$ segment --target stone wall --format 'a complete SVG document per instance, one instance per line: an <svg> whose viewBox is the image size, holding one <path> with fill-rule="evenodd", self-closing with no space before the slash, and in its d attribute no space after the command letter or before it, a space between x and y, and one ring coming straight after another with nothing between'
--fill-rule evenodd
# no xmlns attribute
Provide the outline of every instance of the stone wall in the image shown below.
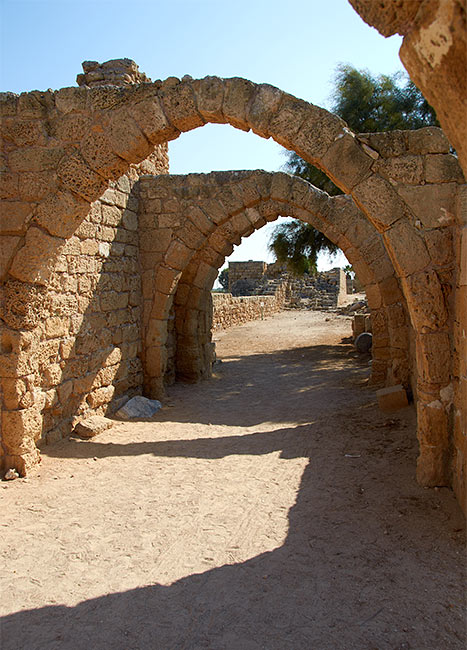
<svg viewBox="0 0 467 650"><path fill-rule="evenodd" d="M55 343L44 345L44 320L64 317L66 325L54 339L65 337L72 315L65 310L44 314L50 295L59 294L55 281L68 246L72 246L70 257L98 259L96 271L77 260L83 293L87 291L86 274L100 274L101 254L94 238L75 234L92 211L92 204L133 165L164 154L167 141L208 122L225 123L278 142L324 170L346 195L331 198L295 177L261 172L230 172L182 177L142 177L138 184L140 196L139 246L141 254L144 334L141 359L145 375L145 389L149 394L161 387L166 369L172 308L178 377L201 378L210 364L209 293L220 266L242 238L285 212L314 225L343 250L365 287L372 314L374 342L372 373L388 383L403 383L416 374L419 448L418 479L424 485L452 485L453 420L462 435L467 411L463 397L464 369L459 360L465 347L465 278L460 254L465 228L465 185L456 157L449 154L449 143L439 129L360 136L351 133L343 121L328 112L269 85L214 77L197 80L188 78L114 86L83 86L52 91L0 95L4 142L3 153L0 275L3 283L2 384L10 397L3 401L3 464L24 470L38 460L35 442L41 435L61 377L44 380L28 360L43 348L42 367L67 365ZM94 293L79 301L79 281L75 300L80 309L103 316L102 301L93 309ZM118 285L114 291L117 313L135 288ZM91 386L84 395L103 389L104 404L109 402L109 385ZM132 256L124 250L130 277L134 278ZM416 358L409 357L411 330L414 334ZM39 391L27 378L40 376ZM90 345L84 336L83 351ZM99 409L98 397L90 399ZM134 320L124 321L132 329Z"/></svg>
<svg viewBox="0 0 467 650"><path fill-rule="evenodd" d="M278 312L283 309L285 301L285 290L281 288L274 296L254 296L234 297L229 293L212 293L213 305L213 315L212 330L224 329L251 321L258 320Z"/></svg>
<svg viewBox="0 0 467 650"><path fill-rule="evenodd" d="M64 241L49 270L47 282L36 286L11 279L5 284L2 302L2 319L0 323L0 350L2 410L2 425L0 431L0 461L15 465L23 472L34 463L37 455L34 443L40 448L69 434L77 422L90 414L102 414L116 409L122 399L142 392L141 277L139 253L137 179L144 173L160 174L168 172L168 146L164 144L157 147L143 163L130 166L127 173L108 183L108 188L99 199L93 202L81 222ZM41 199L48 190L45 173L37 160L28 162L23 174L21 202L15 196L3 202L2 207L10 218L8 226L3 220L1 232L18 241L25 229L16 230L10 215L27 213L30 208L26 202ZM13 148L24 140L24 130L6 129L6 149ZM106 71L112 75L114 86L118 68L110 61ZM21 121L22 126L31 114L31 106L26 104ZM3 432L7 432L14 444L1 445ZM38 255L44 255L39 232L36 246ZM29 120L29 128L34 132L35 119ZM103 78L96 86L110 81Z"/></svg>
<svg viewBox="0 0 467 650"><path fill-rule="evenodd" d="M267 264L262 261L253 261L234 262L229 262L229 291L231 291L233 286L240 280L247 280L258 281L263 278L267 270Z"/></svg>

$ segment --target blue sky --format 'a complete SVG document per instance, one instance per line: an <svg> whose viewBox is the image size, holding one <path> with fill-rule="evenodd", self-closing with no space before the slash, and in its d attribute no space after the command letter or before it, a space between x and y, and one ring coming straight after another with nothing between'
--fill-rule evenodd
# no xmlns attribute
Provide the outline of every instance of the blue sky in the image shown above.
<svg viewBox="0 0 467 650"><path fill-rule="evenodd" d="M208 0L80 0L0 0L0 89L16 92L51 89L74 85L83 60L103 61L125 57L133 59L152 80L188 74L195 78L211 75L244 77L256 82L270 83L296 96L329 108L333 76L338 63L348 63L358 68L366 68L375 74L396 72L403 69L398 56L401 38L385 39L364 23L345 0L297 0L293 2L253 0L238 0L226 3ZM209 125L186 134L169 144L171 173L208 172L214 170L245 169L279 170L285 161L284 150L275 143L234 129L227 125ZM233 259L264 259L271 226L267 226L246 240L234 253Z"/></svg>

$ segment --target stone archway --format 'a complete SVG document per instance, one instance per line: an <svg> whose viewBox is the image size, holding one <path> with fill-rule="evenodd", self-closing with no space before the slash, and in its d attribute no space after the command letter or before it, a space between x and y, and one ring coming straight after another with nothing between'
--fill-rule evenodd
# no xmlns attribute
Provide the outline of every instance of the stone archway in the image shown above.
<svg viewBox="0 0 467 650"><path fill-rule="evenodd" d="M449 428L451 363L449 295L452 285L452 232L456 219L457 185L463 182L455 170L431 159L438 154L448 154L448 143L437 129L369 138L355 137L340 119L326 111L266 84L256 84L240 78L226 79L211 77L196 81L187 77L124 87L68 88L55 92L2 95L1 107L7 139L7 170L3 176L3 193L15 211L2 242L2 272L5 300L18 313L24 312L24 295L29 295L32 313L40 302L41 288L47 285L58 255L88 212L92 201L102 195L110 179L119 178L131 164L143 161L157 146L207 122L226 123L276 141L324 170L340 188L350 195L379 233L400 279L416 339L418 366L418 399L420 447L419 480L426 485L449 484ZM31 414L15 408L16 436L26 435L25 423ZM434 188L450 180L434 198L435 218L424 206ZM23 446L8 445L10 457L21 458ZM7 358L16 377L21 374L16 358ZM415 157L430 157L429 172L423 159L421 171ZM169 243L173 255L181 254L180 242ZM399 164L392 164L387 150L397 151ZM430 187L420 186L429 178ZM417 192L407 185L417 185Z"/></svg>
<svg viewBox="0 0 467 650"><path fill-rule="evenodd" d="M161 260L155 263L151 280L158 289L145 307L145 385L148 392L157 398L166 370L169 315L174 299L178 363L183 365L183 378L196 380L209 374L210 327L206 325L210 301L210 291L221 265L240 239L281 215L292 215L316 227L341 248L354 265L367 293L374 323L373 384L409 383L409 358L406 307L398 282L380 237L349 196L330 197L303 180L283 173L253 172L244 171L169 177L144 178L140 182L142 224L140 234L142 241L149 240L147 224L158 219L167 226L172 223L172 235L176 243ZM162 200L159 213L153 214L155 197L166 194L170 197L170 213L165 212L168 204ZM156 251L147 250L143 253L142 261L145 269Z"/></svg>

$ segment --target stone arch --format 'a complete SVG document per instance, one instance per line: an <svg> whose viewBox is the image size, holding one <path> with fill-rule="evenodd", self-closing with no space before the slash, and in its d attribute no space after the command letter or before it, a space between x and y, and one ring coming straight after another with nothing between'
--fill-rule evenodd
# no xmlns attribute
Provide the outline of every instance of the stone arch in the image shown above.
<svg viewBox="0 0 467 650"><path fill-rule="evenodd" d="M429 241L427 230L438 227L419 218L416 203L398 190L390 171L380 164L378 150L349 131L344 122L327 111L290 95L268 84L256 84L241 78L225 79L210 76L200 80L184 78L124 87L66 88L56 92L28 93L18 97L7 93L2 96L1 108L6 130L12 144L8 151L7 171L4 176L3 190L8 199L20 195L20 176L32 171L43 171L42 184L26 194L14 228L3 241L2 261L6 300L14 302L19 280L33 296L36 287L46 284L58 252L89 210L90 203L103 194L109 179L120 177L131 164L145 160L154 147L208 122L224 123L274 140L324 170L337 185L351 196L383 238L384 244L400 278L416 340L418 364L418 401L420 446L419 480L426 485L449 484L449 412L451 403L443 397L449 386L451 367L447 297L449 281L438 269L445 270L446 260L441 263L436 245ZM403 135L400 144L409 152L419 152L420 137L416 133ZM442 213L442 199L436 203ZM435 309L426 307L431 301ZM454 218L450 213L448 223Z"/></svg>
<svg viewBox="0 0 467 650"><path fill-rule="evenodd" d="M297 217L319 229L344 251L357 270L366 289L375 324L373 378L375 384L408 383L408 340L404 301L393 268L378 234L349 196L330 197L301 179L285 173L251 172L226 172L184 177L161 177L141 180L142 194L154 196L167 191L174 211L171 222L180 224L175 230L178 241L176 260L171 250L156 266L154 273L155 286L164 289L156 292L152 303L145 309L146 346L146 390L157 397L166 368L169 313L175 298L175 323L177 343L178 375L184 379L195 380L209 374L210 329L208 316L210 291L221 265L240 239L282 214ZM204 232L193 232L194 222L200 224L202 214L204 218Z"/></svg>

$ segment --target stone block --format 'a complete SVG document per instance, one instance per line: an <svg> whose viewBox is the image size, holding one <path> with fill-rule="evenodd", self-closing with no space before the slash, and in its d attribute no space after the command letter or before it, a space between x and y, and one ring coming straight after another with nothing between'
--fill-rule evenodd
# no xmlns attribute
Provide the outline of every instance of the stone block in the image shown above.
<svg viewBox="0 0 467 650"><path fill-rule="evenodd" d="M405 277L423 270L430 264L430 257L427 248L423 239L412 225L408 221L401 219L384 233L383 237L387 247L391 252L395 268L401 276Z"/></svg>
<svg viewBox="0 0 467 650"><path fill-rule="evenodd" d="M425 156L425 178L428 183L441 183L454 181L460 183L465 182L461 167L460 166L457 157L451 154L437 154Z"/></svg>
<svg viewBox="0 0 467 650"><path fill-rule="evenodd" d="M255 92L251 101L248 105L247 114L247 120L253 132L262 137L269 138L269 131L268 129L269 123L281 104L283 94L281 90L269 84L259 84L256 88Z"/></svg>
<svg viewBox="0 0 467 650"><path fill-rule="evenodd" d="M136 396L132 398L122 407L115 413L115 416L124 420L133 420L150 419L161 409L162 405L158 400L151 400L142 396Z"/></svg>
<svg viewBox="0 0 467 650"><path fill-rule="evenodd" d="M114 151L111 144L105 134L92 131L87 133L80 143L80 151L83 158L89 166L101 176L107 179L117 179L128 170L128 161L123 159L118 155Z"/></svg>
<svg viewBox="0 0 467 650"><path fill-rule="evenodd" d="M78 436L87 439L92 438L113 426L114 422L102 416L94 415L96 416L91 416L79 422L75 427L73 433Z"/></svg>
<svg viewBox="0 0 467 650"><path fill-rule="evenodd" d="M0 234L6 233L11 234L21 234L25 229L26 223L32 215L32 206L29 202L11 201L2 201L0 204Z"/></svg>
<svg viewBox="0 0 467 650"><path fill-rule="evenodd" d="M407 213L407 209L403 202L396 192L392 185L388 181L377 174L373 174L355 187L352 194L357 204L368 216L381 233Z"/></svg>
<svg viewBox="0 0 467 650"><path fill-rule="evenodd" d="M42 432L42 417L39 410L32 408L10 411L3 411L2 416L2 426L3 444L7 454L19 454L33 452L35 448L34 441L40 437Z"/></svg>
<svg viewBox="0 0 467 650"><path fill-rule="evenodd" d="M198 111L206 122L219 123L226 123L222 110L224 95L224 84L222 80L214 76L209 76L200 80L196 80L191 83L195 94Z"/></svg>
<svg viewBox="0 0 467 650"><path fill-rule="evenodd" d="M401 186L397 187L397 192L410 208L414 214L426 228L435 228L449 225L455 222L456 216L456 199L458 187L456 183L443 183L443 184L412 186Z"/></svg>
<svg viewBox="0 0 467 650"><path fill-rule="evenodd" d="M78 155L74 154L62 159L57 169L57 175L65 186L83 198L89 201L93 201L101 195L105 190L107 186L107 182L89 167L87 163Z"/></svg>
<svg viewBox="0 0 467 650"><path fill-rule="evenodd" d="M204 124L203 120L197 109L194 92L191 83L186 83L182 82L170 87L164 83L159 94L162 104L164 112L171 124L180 131L188 131Z"/></svg>
<svg viewBox="0 0 467 650"><path fill-rule="evenodd" d="M350 192L355 185L361 181L367 176L374 161L371 157L366 154L356 138L347 133L344 136L333 142L323 158L322 163L326 170L327 175L346 192Z"/></svg>
<svg viewBox="0 0 467 650"><path fill-rule="evenodd" d="M247 120L247 106L255 91L256 85L249 81L241 78L232 78L224 81L224 95L222 112L229 124L243 131L249 131L250 127Z"/></svg>
<svg viewBox="0 0 467 650"><path fill-rule="evenodd" d="M109 404L111 401L115 390L114 386L111 385L109 386L102 387L95 390L88 395L86 399L89 405L93 410L103 405Z"/></svg>
<svg viewBox="0 0 467 650"><path fill-rule="evenodd" d="M26 282L42 284L46 284L51 272L55 258L63 241L55 237L50 236L38 228L30 227L26 235L25 244L17 253L9 270L10 274L19 280Z"/></svg>
<svg viewBox="0 0 467 650"><path fill-rule="evenodd" d="M149 142L137 123L129 113L126 108L121 108L108 112L103 120L105 132L111 148L116 155L131 163L139 162L145 159L153 150L153 144Z"/></svg>
<svg viewBox="0 0 467 650"><path fill-rule="evenodd" d="M425 127L423 128L406 132L408 150L412 153L418 154L441 153L449 153L450 148L450 144L447 138L441 129L437 127Z"/></svg>
<svg viewBox="0 0 467 650"><path fill-rule="evenodd" d="M376 393L379 408L383 411L391 412L407 407L408 403L407 394L402 385L397 385L380 389Z"/></svg>
<svg viewBox="0 0 467 650"><path fill-rule="evenodd" d="M18 236L0 235L0 277L4 277L9 269L10 264L14 257L17 248L21 240L22 239Z"/></svg>

